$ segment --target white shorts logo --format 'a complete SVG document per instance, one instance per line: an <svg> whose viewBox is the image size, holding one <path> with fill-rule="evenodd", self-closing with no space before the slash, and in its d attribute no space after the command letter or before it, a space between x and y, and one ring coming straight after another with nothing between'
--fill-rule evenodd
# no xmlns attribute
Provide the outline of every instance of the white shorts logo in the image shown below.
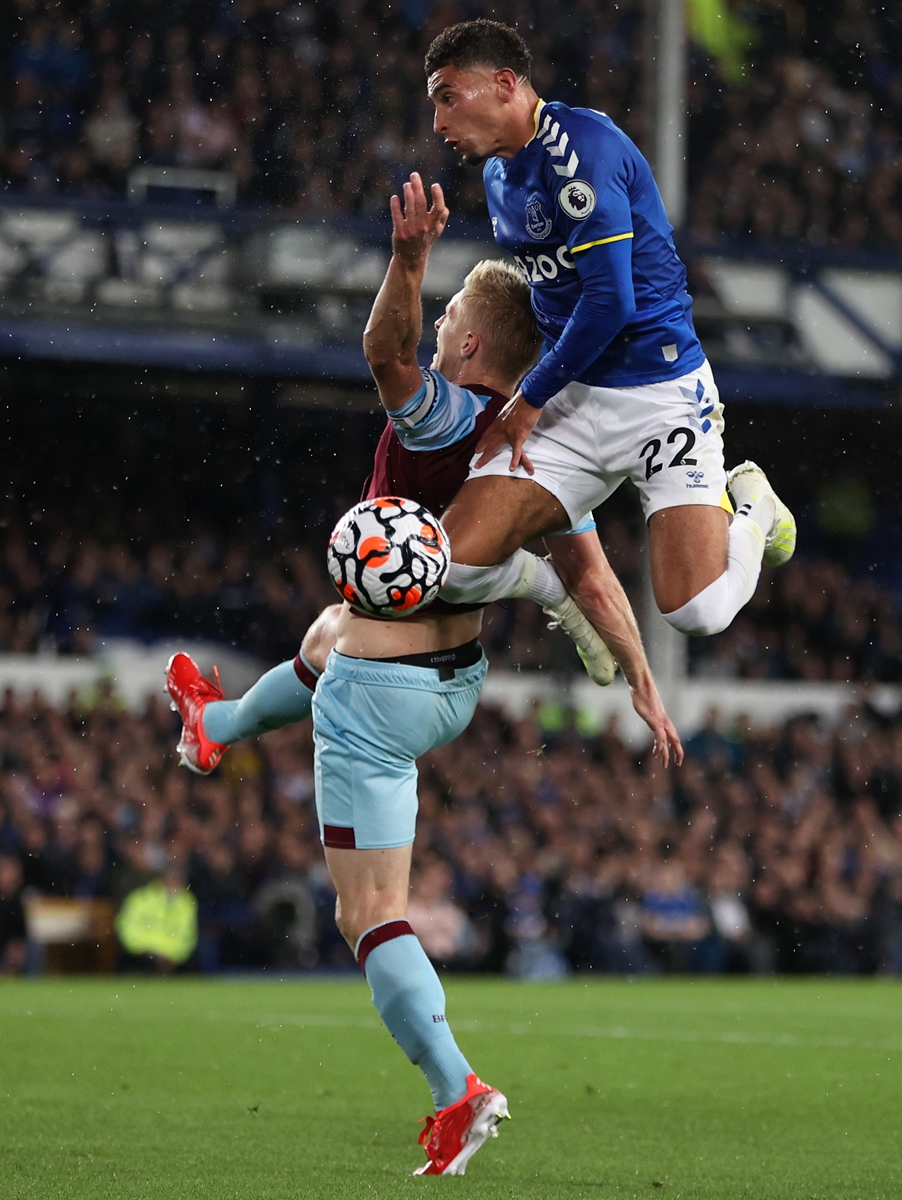
<svg viewBox="0 0 902 1200"><path fill-rule="evenodd" d="M564 186L559 194L559 202L561 207L566 214L575 220L582 220L589 216L596 206L596 193L590 184L581 180L572 180Z"/></svg>

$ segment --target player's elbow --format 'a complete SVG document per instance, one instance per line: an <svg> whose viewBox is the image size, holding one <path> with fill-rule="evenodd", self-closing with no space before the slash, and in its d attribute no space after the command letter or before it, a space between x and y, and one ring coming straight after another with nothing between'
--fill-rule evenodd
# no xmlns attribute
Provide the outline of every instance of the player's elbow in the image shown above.
<svg viewBox="0 0 902 1200"><path fill-rule="evenodd" d="M394 347L394 353L391 352L391 348L380 338L376 332L366 328L363 337L363 351L368 364L372 367L384 366L397 359L397 346Z"/></svg>
<svg viewBox="0 0 902 1200"><path fill-rule="evenodd" d="M363 349L366 360L374 375L378 377L381 372L389 371L399 368L409 368L411 364L416 362L416 357L398 346L397 340L386 339L375 333L371 335L368 330L364 335L363 342Z"/></svg>
<svg viewBox="0 0 902 1200"><path fill-rule="evenodd" d="M616 307L616 322L618 325L618 331L623 329L633 317L636 314L637 308L635 296L631 290L628 294L622 294L618 295Z"/></svg>

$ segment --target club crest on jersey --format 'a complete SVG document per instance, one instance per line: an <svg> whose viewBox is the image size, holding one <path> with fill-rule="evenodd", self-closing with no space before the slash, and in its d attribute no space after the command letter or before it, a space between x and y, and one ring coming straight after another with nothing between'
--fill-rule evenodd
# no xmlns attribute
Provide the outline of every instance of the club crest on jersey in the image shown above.
<svg viewBox="0 0 902 1200"><path fill-rule="evenodd" d="M544 240L552 230L552 220L545 212L542 206L542 200L540 196L533 196L526 202L526 226L527 232L532 239L538 241Z"/></svg>
<svg viewBox="0 0 902 1200"><path fill-rule="evenodd" d="M596 206L596 193L590 184L581 180L572 180L564 186L559 194L559 203L564 212L574 220L582 220L589 216Z"/></svg>

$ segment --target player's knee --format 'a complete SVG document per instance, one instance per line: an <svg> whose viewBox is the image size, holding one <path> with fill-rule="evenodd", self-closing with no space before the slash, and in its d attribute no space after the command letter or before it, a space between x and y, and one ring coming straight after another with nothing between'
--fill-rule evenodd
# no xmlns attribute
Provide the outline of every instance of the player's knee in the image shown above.
<svg viewBox="0 0 902 1200"><path fill-rule="evenodd" d="M678 631L688 636L701 637L711 636L721 632L728 627L729 621L718 619L699 620L687 617L684 612L688 605L683 608L674 612L661 614L666 622Z"/></svg>
<svg viewBox="0 0 902 1200"><path fill-rule="evenodd" d="M729 598L724 575L674 611L662 613L665 621L680 632L690 636L703 637L720 633L729 626L735 614L728 602Z"/></svg>
<svg viewBox="0 0 902 1200"><path fill-rule="evenodd" d="M356 938L352 924L346 915L341 903L340 897L336 897L335 908L335 921L339 931L352 950L356 947Z"/></svg>

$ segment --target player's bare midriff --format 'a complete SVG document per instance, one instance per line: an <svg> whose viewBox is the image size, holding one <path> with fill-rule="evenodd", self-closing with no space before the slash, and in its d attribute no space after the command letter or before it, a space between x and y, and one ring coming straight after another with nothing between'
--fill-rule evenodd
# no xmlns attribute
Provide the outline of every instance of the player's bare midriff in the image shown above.
<svg viewBox="0 0 902 1200"><path fill-rule="evenodd" d="M482 610L462 613L423 614L408 618L381 621L359 615L345 603L338 622L336 648L338 653L359 658L382 658L444 650L462 645L479 636L482 623Z"/></svg>

